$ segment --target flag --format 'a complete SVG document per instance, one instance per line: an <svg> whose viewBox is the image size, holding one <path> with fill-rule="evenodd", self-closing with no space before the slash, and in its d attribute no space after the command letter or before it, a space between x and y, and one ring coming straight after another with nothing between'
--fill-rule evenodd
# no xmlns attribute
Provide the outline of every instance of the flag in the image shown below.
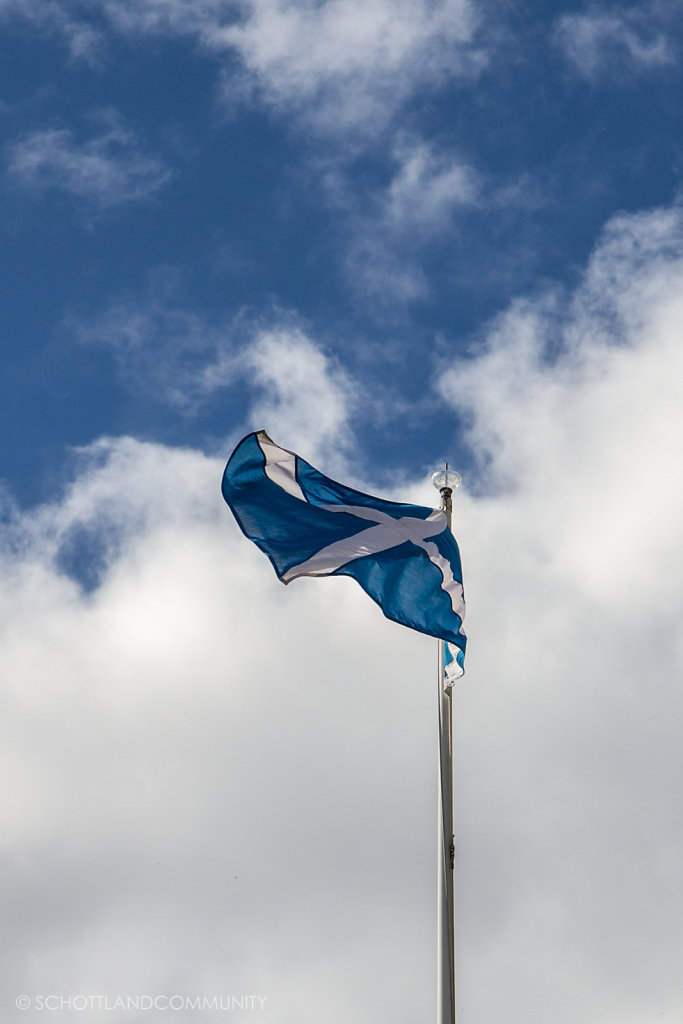
<svg viewBox="0 0 683 1024"><path fill-rule="evenodd" d="M301 576L347 575L354 578L390 619L446 642L446 673L450 680L463 674L466 639L462 624L465 609L459 549L442 510L387 501L346 487L321 474L297 455L276 445L263 430L245 436L231 455L223 475L222 492L243 533L268 556L280 580L286 584Z"/></svg>

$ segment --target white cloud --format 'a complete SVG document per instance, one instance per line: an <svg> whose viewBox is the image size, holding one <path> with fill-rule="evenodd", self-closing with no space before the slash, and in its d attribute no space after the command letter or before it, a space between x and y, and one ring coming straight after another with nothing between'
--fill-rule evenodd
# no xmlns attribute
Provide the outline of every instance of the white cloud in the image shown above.
<svg viewBox="0 0 683 1024"><path fill-rule="evenodd" d="M219 497L221 462L124 439L94 445L64 498L17 521L13 541L18 554L2 556L3 766L14 781L3 792L6 909L9 905L13 939L3 958L3 991L11 1007L18 993L264 993L268 1020L316 1020L341 970L351 972L331 1011L331 1020L344 1021L355 1003L378 1008L390 983L395 955L414 961L404 983L394 987L389 1006L419 1005L423 997L407 980L415 970L432 974L419 936L431 917L416 910L421 898L408 890L399 908L386 872L386 845L399 846L416 858L415 889L430 894L428 848L401 836L402 815L384 814L407 804L423 819L421 788L430 782L430 751L417 772L408 770L406 751L415 749L422 727L429 736L431 716L414 688L399 697L390 678L369 694L364 674L369 659L382 659L392 626L342 582L317 593L306 587L290 588L292 600L280 604L284 591L264 559L242 538ZM59 570L59 551L78 531L90 531L105 542L111 555L98 588L87 596ZM397 650L416 671L423 644L399 633ZM410 727L413 739L378 747L374 723L380 716L394 738ZM350 795L348 775L358 778L363 794ZM392 953L388 963L370 954L377 946ZM326 919L324 942L317 940L321 909ZM367 613L377 629L364 636ZM353 636L353 658L341 656Z"/></svg>
<svg viewBox="0 0 683 1024"><path fill-rule="evenodd" d="M654 70L673 65L676 60L676 48L668 31L668 22L671 9L663 4L647 4L628 8L611 8L591 7L583 14L563 14L557 24L555 39L567 57L584 77L592 79L600 76Z"/></svg>
<svg viewBox="0 0 683 1024"><path fill-rule="evenodd" d="M29 17L39 25L58 28L71 42L72 49L87 49L85 35L91 33L90 48L95 46L101 35L101 18L115 31L137 38L145 34L193 37L210 52L238 57L240 71L227 64L222 88L229 102L251 96L275 108L294 111L323 133L333 135L350 130L373 131L382 126L416 89L440 83L455 76L476 74L484 59L473 43L478 21L471 0L369 0L361 5L351 0L193 0L105 0L97 5L97 26L85 20L88 8L72 0L31 0L25 10L19 2L4 0L5 15Z"/></svg>
<svg viewBox="0 0 683 1024"><path fill-rule="evenodd" d="M122 381L132 391L152 395L159 401L167 403L188 414L196 413L207 396L219 389L232 386L238 378L236 351L245 334L238 315L232 322L211 322L184 302L185 280L176 267L159 267L151 274L142 295L123 295L112 300L104 309L89 315L70 312L65 319L66 328L80 343L107 348L112 352Z"/></svg>
<svg viewBox="0 0 683 1024"><path fill-rule="evenodd" d="M377 190L369 202L358 201L357 188L346 186L339 174L330 178L329 196L347 213L350 226L350 237L345 269L354 287L381 304L412 301L428 294L429 286L419 262L419 255L424 246L457 231L457 213L480 202L481 185L478 174L472 167L451 153L440 151L426 142L403 134L398 137L392 152L392 175L384 189Z"/></svg>
<svg viewBox="0 0 683 1024"><path fill-rule="evenodd" d="M8 174L21 187L40 193L55 190L63 191L84 201L92 208L103 210L148 198L170 181L171 172L159 158L146 154L135 135L116 114L107 113L103 131L86 140L78 140L71 130L52 128L33 132L14 142L9 148Z"/></svg>
<svg viewBox="0 0 683 1024"><path fill-rule="evenodd" d="M416 88L475 70L477 60L471 49L475 21L471 5L464 0L438 0L433 4L420 0L373 0L360 6L351 0L328 0L322 3L256 0L243 6L244 20L223 30L222 40L235 49L242 59L247 80L269 103L302 109L319 128L335 133L346 127L380 127Z"/></svg>
<svg viewBox="0 0 683 1024"><path fill-rule="evenodd" d="M365 299L369 298L375 303L374 310L376 315L386 315L386 311L429 295L429 285L426 275L416 261L406 254L393 252L386 235L373 234L371 223L361 225L352 240L345 261L345 272L352 287Z"/></svg>
<svg viewBox="0 0 683 1024"><path fill-rule="evenodd" d="M101 31L87 21L84 9L76 4L59 0L0 0L0 20L8 21L15 19L31 24L38 29L63 37L67 42L71 57L75 60L85 60L92 64L101 56L102 46Z"/></svg>
<svg viewBox="0 0 683 1024"><path fill-rule="evenodd" d="M503 1000L475 996L491 974L504 979L508 1003L529 1015L563 1021L645 1020L680 1015L683 995L677 980L674 949L680 942L681 901L671 897L682 875L680 818L669 833L677 800L674 781L683 767L677 730L683 702L680 684L683 653L679 626L683 605L678 566L683 559L683 429L681 325L683 314L683 215L678 207L610 221L575 296L518 302L491 327L486 354L442 372L443 395L470 419L472 443L498 489L483 499L459 496L457 513L469 582L470 684L461 710L464 817L485 792L497 795L479 842L463 830L463 876L472 869L480 880L502 878L496 895L501 931L484 957L485 937L466 950L468 929L477 931L478 899L462 886L462 926L467 991L484 1020L503 1013ZM497 766L470 788L467 767L482 741ZM510 950L520 940L525 953Z"/></svg>
<svg viewBox="0 0 683 1024"><path fill-rule="evenodd" d="M250 373L250 383L261 388L261 397L251 411L251 420L256 428L272 423L273 436L280 439L287 438L286 447L292 447L307 458L326 457L336 462L350 444L349 418L360 403L361 389L336 362L326 355L299 329L275 329L260 331L244 355L244 363Z"/></svg>
<svg viewBox="0 0 683 1024"><path fill-rule="evenodd" d="M448 373L444 392L472 415L474 446L481 456L491 458L503 484L507 473L514 479L522 472L538 474L539 487L553 466L543 457L553 449L539 423L551 423L568 445L572 435L580 439L577 450L585 450L591 430L599 426L601 435L608 424L598 417L604 416L605 380L618 395L621 406L610 409L609 425L629 460L651 440L649 431L657 432L656 452L678 442L678 433L667 428L658 436L667 414L675 416L676 375L669 374L666 366L676 366L677 317L680 313L680 285L683 274L683 222L679 207L642 214L617 216L608 224L587 269L581 288L569 300L557 292L535 302L520 300L494 323L489 334L487 354L473 363L461 362ZM659 388L656 409L651 403L654 384ZM555 471L558 482L568 467L559 465ZM623 483L640 487L635 475ZM572 461L571 472L581 472L579 463ZM607 460L617 457L611 447L605 454ZM622 386L615 388L615 380L623 378ZM644 378L650 386L638 387Z"/></svg>
<svg viewBox="0 0 683 1024"><path fill-rule="evenodd" d="M328 454L332 459L350 444L349 420L363 398L363 391L319 342L309 336L290 314L277 310L269 317L258 318L245 309L225 323L212 323L182 304L182 277L171 268L162 268L153 275L143 298L122 297L98 314L86 318L72 314L66 320L66 328L82 343L109 348L113 353L122 382L131 390L149 394L193 416L218 394L240 391L251 401L250 423L256 428L263 427L266 416L279 437L288 436L290 444L298 445L312 454Z"/></svg>
<svg viewBox="0 0 683 1024"><path fill-rule="evenodd" d="M388 622L349 580L304 580L282 589L263 556L241 537L218 493L222 460L116 438L84 451L65 494L33 512L15 511L0 558L0 678L3 690L3 883L9 935L0 972L10 1009L18 992L251 992L268 994L263 1020L318 1022L322 1005L332 1023L388 1017L403 1024L433 1012L435 723L432 643ZM459 1012L463 1019L637 1024L682 1016L680 952L683 941L680 717L683 712L681 614L683 404L680 400L683 218L676 208L617 218L608 225L576 294L518 302L491 327L487 352L449 368L443 394L471 418L473 444L488 461L489 493L457 493L455 521L464 559L468 605L468 673L456 693L456 866ZM265 330L252 366L264 393L258 415L282 445L312 448L318 413L289 411L313 367L313 394L333 408L321 470L329 472L341 412L325 388L335 373L304 335ZM85 593L66 571L97 563L98 583ZM405 496L429 504L434 493L428 480L415 480Z"/></svg>
<svg viewBox="0 0 683 1024"><path fill-rule="evenodd" d="M385 220L392 228L401 233L423 228L431 235L448 230L454 210L459 207L472 205L478 200L479 186L477 175L470 166L446 154L434 152L434 148L423 142L408 142L404 140L397 148L399 168L389 186L385 201Z"/></svg>

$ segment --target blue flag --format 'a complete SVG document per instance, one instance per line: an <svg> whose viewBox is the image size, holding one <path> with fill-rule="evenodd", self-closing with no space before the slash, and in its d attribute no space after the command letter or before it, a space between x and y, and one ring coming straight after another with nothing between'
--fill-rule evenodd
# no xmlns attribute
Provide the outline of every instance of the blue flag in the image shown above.
<svg viewBox="0 0 683 1024"><path fill-rule="evenodd" d="M243 533L268 556L280 580L286 584L301 576L348 575L356 580L388 618L446 642L446 673L449 680L462 675L466 640L462 625L465 610L459 550L443 511L382 500L357 491L327 478L298 456L276 445L263 430L245 436L231 455L223 475L222 492Z"/></svg>

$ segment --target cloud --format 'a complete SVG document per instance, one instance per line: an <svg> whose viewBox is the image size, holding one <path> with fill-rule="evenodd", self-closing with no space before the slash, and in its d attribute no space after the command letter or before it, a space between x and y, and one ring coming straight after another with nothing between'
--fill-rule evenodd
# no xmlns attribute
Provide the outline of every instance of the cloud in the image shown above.
<svg viewBox="0 0 683 1024"><path fill-rule="evenodd" d="M643 427L643 421L635 416L643 400L638 398L639 361L651 367L649 373L664 374L667 358L676 361L674 333L683 258L683 222L679 206L645 213L615 216L606 227L587 268L582 285L572 297L552 290L538 301L518 300L492 325L487 338L487 352L475 362L458 362L443 384L445 394L472 417L473 445L479 453L492 461L504 484L507 471L513 480L523 469L544 476L551 468L541 457L549 448L535 421L550 421L553 407L557 408L555 430L563 426L565 440L591 430L591 419L584 420L589 394L597 415L605 377L612 381L621 370L633 393L620 392L624 405L620 411L626 421L631 407L635 433ZM649 419L653 429L659 430L660 416L666 414L670 385L661 390L661 404ZM569 409L564 398L576 393L582 405ZM519 417L507 424L505 416ZM645 388L646 403L652 392Z"/></svg>
<svg viewBox="0 0 683 1024"><path fill-rule="evenodd" d="M385 219L392 228L401 233L418 229L427 230L430 235L446 230L455 209L477 203L479 188L477 175L468 165L445 154L435 152L434 148L423 142L407 142L403 140L396 149L400 167L389 185L385 201Z"/></svg>
<svg viewBox="0 0 683 1024"><path fill-rule="evenodd" d="M579 288L571 297L556 291L539 300L519 300L490 327L486 353L441 371L442 395L470 421L470 438L490 484L488 497L459 496L457 513L469 585L470 681L483 684L463 698L462 771L484 738L496 763L484 786L499 801L478 841L470 844L463 829L463 875L484 855L481 878L504 878L495 897L502 930L477 968L477 951L464 952L466 976L472 964L471 993L483 1019L500 1017L504 1005L495 998L479 1001L473 991L492 973L502 972L510 1004L542 1016L551 1005L553 1020L649 1019L659 1012L680 1014L682 994L675 979L673 949L680 941L680 901L669 902L682 862L671 853L683 839L679 821L670 834L666 825L676 802L673 781L682 766L673 719L681 715L681 586L672 569L683 558L683 407L680 400L683 357L679 343L683 288L683 214L678 207L616 217L606 226ZM462 884L461 934L474 927L481 908ZM527 947L525 956L511 955L509 922ZM597 1002L581 1010L578 1003L593 984ZM483 799L475 785L464 803ZM523 750L529 742L538 752L531 760ZM473 611L486 601L484 617Z"/></svg>
<svg viewBox="0 0 683 1024"><path fill-rule="evenodd" d="M251 410L251 420L254 425L269 423L278 438L289 438L286 444L310 458L325 457L337 463L351 444L349 420L362 399L362 389L335 361L326 355L299 329L275 329L259 331L243 359L250 372L250 383L260 388L261 396Z"/></svg>
<svg viewBox="0 0 683 1024"><path fill-rule="evenodd" d="M138 39L143 35L184 36L194 38L206 51L228 57L223 71L222 91L228 104L253 99L277 110L293 112L326 136L374 131L382 127L417 89L438 85L454 77L475 74L483 63L482 52L473 45L478 20L471 0L373 0L360 6L352 0L239 0L193 0L104 0L98 7L97 26L86 20L87 10L73 0L30 1L25 9L17 1L3 0L5 16L28 17L39 26L57 28L69 39L72 50L92 48L103 35L102 18L114 32Z"/></svg>
<svg viewBox="0 0 683 1024"><path fill-rule="evenodd" d="M402 309L408 303L427 297L430 289L427 277L417 261L402 253L392 252L387 236L375 235L368 229L369 225L362 225L351 241L345 262L345 271L351 285L360 296L374 299L374 312L381 317L398 304Z"/></svg>
<svg viewBox="0 0 683 1024"><path fill-rule="evenodd" d="M85 202L90 207L101 211L147 199L169 182L172 173L159 158L145 153L135 135L114 112L105 116L104 130L87 140L77 139L71 130L53 128L35 131L9 145L8 175L20 187L39 194L55 190L62 191Z"/></svg>
<svg viewBox="0 0 683 1024"><path fill-rule="evenodd" d="M76 4L59 0L0 0L0 20L10 21L14 19L29 23L37 29L60 36L66 40L73 60L84 60L91 64L102 54L102 36L99 29L87 21L84 10Z"/></svg>
<svg viewBox="0 0 683 1024"><path fill-rule="evenodd" d="M186 283L181 272L172 267L160 267L151 273L142 294L126 294L113 299L104 309L88 314L69 311L64 322L65 330L82 344L107 349L112 353L122 382L130 390L156 399L190 415L195 414L208 395L219 389L231 386L236 378L235 345L243 335L239 316L232 322L214 322L198 313L185 299Z"/></svg>
<svg viewBox="0 0 683 1024"><path fill-rule="evenodd" d="M3 552L2 593L4 721L3 762L16 781L4 791L6 900L14 939L3 960L2 981L10 1006L18 993L149 992L264 993L271 1019L315 1019L344 962L352 975L330 1019L344 1021L353 1002L380 1000L375 974L388 986L394 965L368 959L376 945L395 953L405 945L415 955L411 972L430 965L412 928L417 895L408 891L399 909L386 874L386 843L399 845L430 863L421 843L401 838L400 818L387 820L381 804L409 804L422 816L420 789L431 781L429 753L417 777L407 770L406 749L414 749L420 729L413 720L411 741L378 748L374 722L396 683L389 679L369 695L364 675L369 657L382 659L390 625L343 583L320 594L299 586L286 606L268 563L241 536L218 494L222 462L129 439L111 439L82 452L73 484L52 504L15 520L12 550ZM62 548L84 529L100 537L109 555L97 588L85 592L65 573ZM381 715L394 737L404 732L420 703L416 689ZM417 670L420 643L399 635L397 651ZM404 997L415 1006L422 997L405 982L389 1000L397 1011ZM301 657L320 624L325 631L317 654ZM316 907L330 914L324 944L314 940L320 926ZM368 610L379 629L368 639L360 627ZM363 796L351 796L345 776L362 778ZM340 655L353 636L355 665ZM336 900L340 891L357 893L346 907ZM349 720L348 708L363 704L363 716ZM316 836L306 832L310 814L316 819ZM273 757L287 769L273 774Z"/></svg>
<svg viewBox="0 0 683 1024"><path fill-rule="evenodd" d="M457 231L458 214L480 203L481 183L476 170L454 154L439 150L425 141L402 134L396 140L391 155L391 175L383 188L375 190L369 200L359 195L358 185L351 189L339 174L330 178L330 198L347 213L350 227L346 271L355 288L381 302L409 302L428 295L429 287L419 258L425 247Z"/></svg>
<svg viewBox="0 0 683 1024"><path fill-rule="evenodd" d="M195 416L219 395L240 393L251 401L250 423L255 429L263 426L266 416L274 430L311 454L328 454L332 459L350 444L349 421L363 399L362 389L314 338L310 337L292 314L276 310L268 317L243 310L227 321L216 323L194 312L184 300L182 275L171 268L160 268L151 278L145 295L120 297L97 315L68 315L64 326L82 344L105 347L113 353L122 382L133 391L150 395L188 415Z"/></svg>
<svg viewBox="0 0 683 1024"><path fill-rule="evenodd" d="M0 971L11 1020L39 1018L10 1010L18 993L253 992L267 995L263 1020L318 1022L322 1005L332 1023L389 1016L403 1024L433 1010L436 732L432 643L387 621L350 580L303 580L283 589L260 553L244 540L220 499L222 463L240 432L236 429L220 459L125 438L102 439L78 454L68 486L44 506L25 511L7 504L0 557L0 673L3 695L3 894L9 928ZM576 292L519 300L489 327L485 352L440 367L444 398L469 419L471 443L482 458L483 483L457 492L454 523L464 557L469 639L467 675L456 691L456 898L459 1012L473 1020L627 1022L680 1017L683 1007L679 962L683 937L680 793L683 646L681 640L682 370L683 214L675 207L616 217L607 224ZM285 446L313 445L318 416L305 404L298 420L291 409L309 363L319 406L332 405L320 469L329 473L342 416L326 388L336 371L301 333L265 330L250 364L261 392L255 412ZM405 497L428 505L435 494L427 478L407 482Z"/></svg>
<svg viewBox="0 0 683 1024"><path fill-rule="evenodd" d="M238 56L242 68L236 79L233 68L225 74L225 92L228 99L251 95L276 108L293 109L325 133L380 127L417 88L476 71L483 57L472 46L476 25L475 11L469 0L393 0L374 0L359 7L353 0L323 0L322 4L301 0L244 0L239 4L209 0L189 5L177 0L164 0L153 4L145 0L131 0L103 5L116 29L129 33L148 31L195 34L204 46L215 51L230 51Z"/></svg>
<svg viewBox="0 0 683 1024"><path fill-rule="evenodd" d="M241 57L245 84L273 106L298 109L320 130L335 134L347 128L373 130L380 128L418 87L436 84L460 74L470 74L479 66L480 56L474 53L471 45L475 27L474 9L465 0L440 0L436 3L411 0L373 0L360 8L350 0L329 0L321 4L293 3L282 0L256 0L244 7L244 20L225 29L221 36Z"/></svg>
<svg viewBox="0 0 683 1024"><path fill-rule="evenodd" d="M565 14L560 17L556 28L555 39L567 58L584 78L592 79L622 74L652 71L672 66L676 60L676 48L672 41L668 24L671 8L662 5L648 4L624 9L607 9L596 6L590 7L584 14Z"/></svg>

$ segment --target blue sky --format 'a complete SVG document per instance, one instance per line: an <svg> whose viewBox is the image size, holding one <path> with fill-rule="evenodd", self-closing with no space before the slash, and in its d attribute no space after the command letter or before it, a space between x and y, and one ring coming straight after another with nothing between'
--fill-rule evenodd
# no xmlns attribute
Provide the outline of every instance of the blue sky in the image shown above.
<svg viewBox="0 0 683 1024"><path fill-rule="evenodd" d="M511 12L502 6L403 4L395 19L381 3L365 18L342 5L267 6L165 3L3 4L3 307L5 314L3 401L14 442L5 448L0 473L23 502L46 497L66 448L120 432L168 443L205 445L243 428L250 384L233 371L198 394L190 378L221 349L235 353L252 344L255 324L299 326L318 348L368 391L353 413L353 427L368 434L358 456L364 466L423 470L448 451L460 461L471 458L452 410L433 394L441 358L478 351L488 322L517 296L573 287L608 217L676 201L681 160L677 5L617 10L530 4ZM179 395L170 403L169 377Z"/></svg>
<svg viewBox="0 0 683 1024"><path fill-rule="evenodd" d="M3 953L2 988L7 1020L42 1019L40 1010L14 1011L19 993L266 993L268 1021L412 1021L434 1010L435 736L430 644L386 621L349 580L301 581L284 591L221 506L220 474L234 443L257 427L343 482L394 499L433 503L430 474L447 460L464 474L455 510L468 598L469 665L457 697L456 789L459 1019L464 1023L647 1024L683 1014L680 714L683 403L682 8L679 0L614 5L413 0L0 0L0 196L2 336L0 486L2 517L0 615L6 795L3 898L12 941Z"/></svg>

